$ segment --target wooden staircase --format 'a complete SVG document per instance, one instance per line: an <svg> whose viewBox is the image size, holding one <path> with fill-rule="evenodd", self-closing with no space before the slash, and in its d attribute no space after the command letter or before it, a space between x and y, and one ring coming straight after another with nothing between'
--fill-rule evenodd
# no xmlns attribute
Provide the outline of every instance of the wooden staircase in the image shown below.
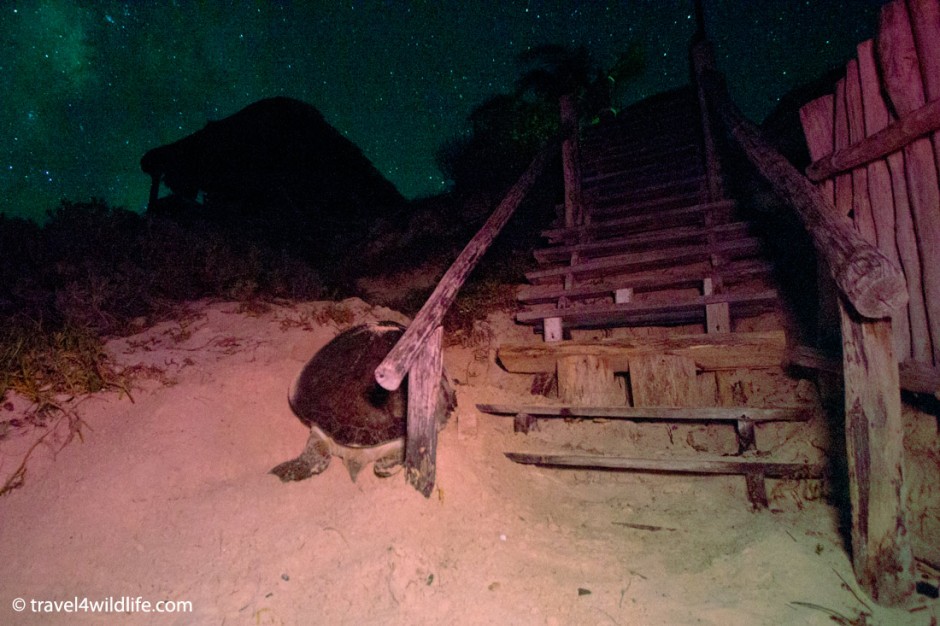
<svg viewBox="0 0 940 626"><path fill-rule="evenodd" d="M714 332L729 330L733 319L775 309L779 301L776 291L766 280L773 266L763 257L763 245L733 199L710 199L703 161L701 123L696 99L690 90L682 90L643 102L623 112L618 120L587 129L580 147L584 213L582 223L566 227L562 224L542 232L549 245L534 252L540 268L525 275L531 284L520 291L519 299L525 307L516 321L541 327L547 341L559 340L572 329L648 325L654 326L707 323Z"/></svg>
<svg viewBox="0 0 940 626"><path fill-rule="evenodd" d="M734 391L734 372L741 369L779 368L785 359L786 339L783 332L735 332L746 318L777 310L781 303L771 278L772 265L748 217L735 200L715 195L706 173L701 116L695 91L684 89L654 97L627 109L616 119L584 130L578 149L582 208L573 222L560 206L556 223L542 233L548 245L534 252L539 268L526 274L529 284L519 289L518 298L523 307L515 319L542 331L544 343L500 346L499 359L507 371L553 378L557 384L557 403L479 404L481 412L514 417L516 431L526 432L540 420L556 418L598 418L633 421L726 423L735 428L739 454L730 458L657 459L544 453L507 455L517 462L550 466L704 474L744 474L750 501L757 509L768 505L764 477L819 477L823 468L814 464L776 462L763 457L755 446L755 426L772 421L806 421L813 412L807 407L750 407ZM573 336L591 329L632 328L641 326L670 327L696 325L693 331L651 341ZM701 392L700 374L713 376L715 392L711 398Z"/></svg>

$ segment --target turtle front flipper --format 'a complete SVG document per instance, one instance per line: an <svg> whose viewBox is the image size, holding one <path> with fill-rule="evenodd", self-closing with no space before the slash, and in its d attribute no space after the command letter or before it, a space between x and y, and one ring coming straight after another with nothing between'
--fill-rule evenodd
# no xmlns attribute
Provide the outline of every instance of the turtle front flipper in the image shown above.
<svg viewBox="0 0 940 626"><path fill-rule="evenodd" d="M278 465L269 471L280 478L282 482L299 481L323 472L329 465L331 458L330 446L319 431L313 430L311 433L304 451L296 458Z"/></svg>

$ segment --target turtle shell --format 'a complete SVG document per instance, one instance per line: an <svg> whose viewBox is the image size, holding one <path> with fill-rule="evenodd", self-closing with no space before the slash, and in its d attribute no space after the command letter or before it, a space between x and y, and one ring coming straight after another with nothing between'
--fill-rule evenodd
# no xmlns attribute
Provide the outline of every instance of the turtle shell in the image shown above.
<svg viewBox="0 0 940 626"><path fill-rule="evenodd" d="M342 332L317 352L304 367L291 387L289 401L293 412L307 426L316 425L338 444L353 447L374 446L404 437L406 432L407 388L405 382L395 391L384 390L375 380L374 371L403 334L405 327L393 322L379 322L359 325Z"/></svg>

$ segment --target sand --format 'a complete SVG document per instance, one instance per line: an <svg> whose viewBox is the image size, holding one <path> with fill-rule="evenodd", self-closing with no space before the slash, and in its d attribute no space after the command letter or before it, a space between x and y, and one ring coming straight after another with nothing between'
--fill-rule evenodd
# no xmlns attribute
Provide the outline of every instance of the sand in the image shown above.
<svg viewBox="0 0 940 626"><path fill-rule="evenodd" d="M867 613L868 624L928 626L940 616L938 602L918 595L905 609L878 608L858 590L833 510L810 482L771 484L771 510L751 512L741 477L691 477L553 470L513 464L502 454L508 450L601 451L616 441L656 454L676 447L694 455L693 446L730 446L730 430L702 426L680 431L666 425L551 423L528 435L513 433L511 419L477 414L477 402L520 401L532 379L504 373L495 362L495 338L532 336L498 313L445 352L445 365L456 384L459 407L439 439L437 485L427 500L397 476L381 480L366 469L354 484L339 461L311 480L284 485L267 470L301 451L307 431L291 413L285 398L292 378L321 345L353 323L403 317L357 300L276 306L258 314L236 303L200 302L181 318L107 344L118 365L137 371L131 397L113 391L65 401L82 417L81 435L66 445L67 423L53 421L43 427L21 424L30 407L21 398L7 397L0 420L11 424L0 444L0 480L5 480L38 438L45 437L30 456L24 485L0 499L0 624L676 624L753 625L849 623ZM75 598L129 603L133 612L33 612ZM136 602L192 603L175 613L144 612ZM784 449L794 434L791 424L764 439ZM16 598L26 600L26 611L12 609ZM804 383L795 383L802 394L812 396Z"/></svg>

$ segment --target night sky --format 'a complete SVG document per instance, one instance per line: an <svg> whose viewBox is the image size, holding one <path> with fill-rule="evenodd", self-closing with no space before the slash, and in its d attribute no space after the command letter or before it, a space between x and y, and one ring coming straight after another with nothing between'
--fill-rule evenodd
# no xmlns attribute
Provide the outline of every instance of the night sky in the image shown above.
<svg viewBox="0 0 940 626"><path fill-rule="evenodd" d="M463 131L469 110L493 94L510 91L520 72L515 56L530 47L547 43L588 46L599 65L610 65L632 40L644 43L647 70L625 90L628 102L688 82L687 43L695 27L691 0L550 1L524 0L215 1L1 0L0 5L0 159L0 212L21 216L41 216L63 198L79 201L101 196L113 204L141 211L145 204L150 180L139 170L139 159L147 149L174 141L261 98L286 94L319 107L328 121L354 142L407 198L430 195L446 188L433 160L440 142ZM881 0L705 0L707 24L734 97L750 118L760 122L787 90L852 57L856 43L873 35Z"/></svg>

